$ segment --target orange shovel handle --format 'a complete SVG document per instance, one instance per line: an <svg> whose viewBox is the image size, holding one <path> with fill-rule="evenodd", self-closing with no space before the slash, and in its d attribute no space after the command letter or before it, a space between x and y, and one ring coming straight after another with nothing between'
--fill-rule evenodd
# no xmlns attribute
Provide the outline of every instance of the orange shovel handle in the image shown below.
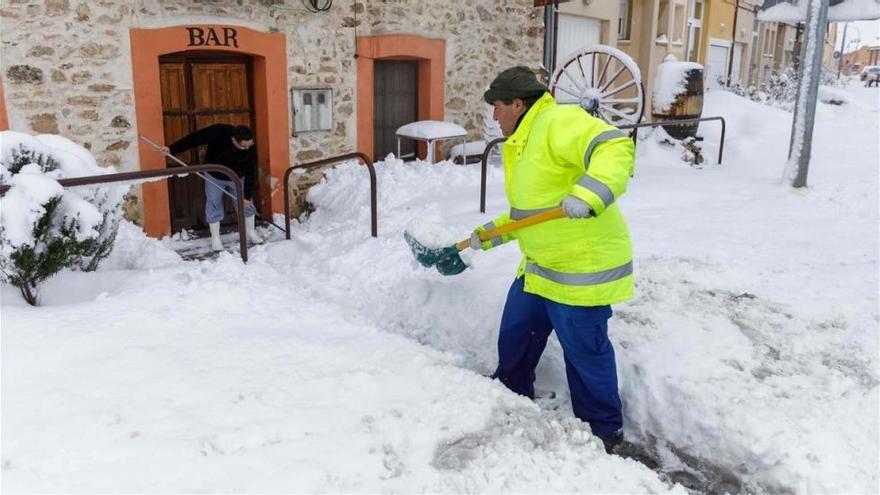
<svg viewBox="0 0 880 495"><path fill-rule="evenodd" d="M497 228L480 233L479 238L483 241L514 231L551 220L557 219L566 217L563 208L559 207L509 223ZM470 242L468 238L457 243L455 247L460 251L470 246Z"/></svg>

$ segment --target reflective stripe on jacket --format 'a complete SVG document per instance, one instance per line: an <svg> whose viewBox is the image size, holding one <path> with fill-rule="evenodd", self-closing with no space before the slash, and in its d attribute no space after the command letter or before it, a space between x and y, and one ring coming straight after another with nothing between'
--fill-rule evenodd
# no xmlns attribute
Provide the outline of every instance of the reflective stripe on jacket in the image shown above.
<svg viewBox="0 0 880 495"><path fill-rule="evenodd" d="M527 112L512 135L504 142L502 153L505 171L505 189L511 209L490 222L495 227L556 207L569 193L589 203L594 215L587 219L559 219L532 226L484 243L484 247L492 247L515 238L525 257L518 269L517 276L525 275L525 291L565 304L581 306L607 305L629 299L633 296L632 252L630 236L624 219L615 202L624 192L634 168L634 145L624 133L574 105L557 105L550 93L545 93Z"/></svg>

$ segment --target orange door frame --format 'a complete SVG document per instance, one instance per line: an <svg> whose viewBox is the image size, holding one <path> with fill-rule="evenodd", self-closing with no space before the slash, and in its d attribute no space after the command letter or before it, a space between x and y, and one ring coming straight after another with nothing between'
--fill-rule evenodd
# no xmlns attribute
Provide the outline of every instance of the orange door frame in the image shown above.
<svg viewBox="0 0 880 495"><path fill-rule="evenodd" d="M384 35L368 37L357 37L357 150L375 159L373 145L374 89L374 60L418 60L418 120L444 120L445 84L445 39L431 39L413 35Z"/></svg>
<svg viewBox="0 0 880 495"><path fill-rule="evenodd" d="M164 137L159 70L159 56L192 50L229 52L253 56L255 132L261 179L260 185L264 202L259 207L262 213L283 212L283 193L277 186L284 172L290 165L290 126L288 98L286 40L282 33L261 32L241 26L196 24L152 29L134 28L130 30L133 81L137 131L156 142L162 142ZM144 231L150 236L161 237L170 233L170 216L167 187L164 181L143 184ZM165 158L139 139L138 150L140 169L145 170L165 167Z"/></svg>

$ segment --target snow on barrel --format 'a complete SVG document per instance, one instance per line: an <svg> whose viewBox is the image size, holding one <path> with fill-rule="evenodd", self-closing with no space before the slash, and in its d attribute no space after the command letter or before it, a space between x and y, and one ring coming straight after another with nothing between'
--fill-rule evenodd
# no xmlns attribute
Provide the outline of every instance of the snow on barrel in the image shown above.
<svg viewBox="0 0 880 495"><path fill-rule="evenodd" d="M703 104L703 66L697 63L689 62L680 62L672 55L667 55L658 67L654 82L652 118L656 121L666 121L683 120L697 118L701 116ZM696 136L698 123L671 125L662 126L671 137L679 140Z"/></svg>

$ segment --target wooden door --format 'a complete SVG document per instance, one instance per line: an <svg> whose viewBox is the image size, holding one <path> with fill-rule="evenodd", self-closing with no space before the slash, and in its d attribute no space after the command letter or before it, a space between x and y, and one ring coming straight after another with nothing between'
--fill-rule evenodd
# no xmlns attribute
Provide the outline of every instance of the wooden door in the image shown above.
<svg viewBox="0 0 880 495"><path fill-rule="evenodd" d="M395 132L401 126L418 120L417 103L418 63L414 61L392 61L376 60L374 66L374 160L383 160L388 153L397 154L397 140ZM403 159L414 159L416 152L416 144L411 140L401 140L401 154Z"/></svg>
<svg viewBox="0 0 880 495"><path fill-rule="evenodd" d="M160 79L165 143L169 144L194 131L218 123L253 126L253 105L250 61L249 57L191 53L183 53L160 57ZM204 179L192 174L186 177L169 179L168 183L171 217L172 233L183 229L201 229L206 227L204 212ZM205 146L181 154L177 157L190 164L204 164ZM226 223L235 221L231 201L227 201ZM176 163L168 159L169 167Z"/></svg>

